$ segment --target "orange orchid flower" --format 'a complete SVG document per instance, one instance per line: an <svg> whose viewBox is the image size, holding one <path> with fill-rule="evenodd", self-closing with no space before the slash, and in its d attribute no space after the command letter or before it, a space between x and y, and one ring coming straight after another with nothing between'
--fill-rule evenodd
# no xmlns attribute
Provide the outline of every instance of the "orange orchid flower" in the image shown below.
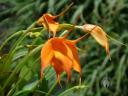
<svg viewBox="0 0 128 96"><path fill-rule="evenodd" d="M108 55L109 55L109 46L108 42L107 35L102 28L96 25L89 24L85 24L84 26L83 24L83 29L85 32L89 32L96 40L100 45L104 47Z"/></svg>
<svg viewBox="0 0 128 96"><path fill-rule="evenodd" d="M37 24L45 26L43 27L45 28L51 32L52 32L54 37L55 37L57 29L58 29L59 23L54 20L58 17L56 16L52 16L51 14L45 13L47 14L43 14L43 16L38 19Z"/></svg>
<svg viewBox="0 0 128 96"><path fill-rule="evenodd" d="M48 67L51 64L54 68L56 72L58 81L60 82L60 74L65 71L67 73L68 79L69 81L71 74L71 68L72 68L80 74L81 77L81 71L80 62L78 57L78 53L74 42L71 41L73 40L68 40L64 38L55 37L50 39L45 43L45 44L42 49L41 52L41 79L43 75L43 72L47 66Z"/></svg>
<svg viewBox="0 0 128 96"><path fill-rule="evenodd" d="M37 24L45 26L43 27L53 33L53 37L55 37L57 31L59 27L60 27L58 22L55 21L56 17L57 19L58 17L63 15L72 7L73 3L72 2L69 6L68 5L66 9L65 7L65 10L61 12L61 13L55 16L52 15L47 13L43 14L43 16L42 16L37 20ZM62 26L61 25L61 27L62 27ZM64 27L64 26L63 25L63 27ZM70 27L70 26L69 25L69 27Z"/></svg>

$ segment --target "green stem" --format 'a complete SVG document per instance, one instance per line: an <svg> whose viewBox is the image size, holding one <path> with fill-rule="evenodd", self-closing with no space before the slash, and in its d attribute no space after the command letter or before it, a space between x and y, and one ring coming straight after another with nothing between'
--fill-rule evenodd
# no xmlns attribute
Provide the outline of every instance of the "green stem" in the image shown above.
<svg viewBox="0 0 128 96"><path fill-rule="evenodd" d="M10 36L4 41L0 47L0 52L2 49L6 44L6 43L16 36L20 35L20 34L24 33L25 30L20 30L22 31L19 31L15 33ZM36 28L32 28L31 31L34 31L43 29L43 27L40 27Z"/></svg>
<svg viewBox="0 0 128 96"><path fill-rule="evenodd" d="M7 86L11 80L12 80L15 75L22 67L30 57L31 56L42 48L42 45L40 45L34 49L27 55L25 57L16 67L11 74L4 84L2 89L4 90Z"/></svg>
<svg viewBox="0 0 128 96"><path fill-rule="evenodd" d="M58 82L57 80L50 89L48 93L47 92L46 96L50 96L50 95L56 86Z"/></svg>
<svg viewBox="0 0 128 96"><path fill-rule="evenodd" d="M14 37L21 34L22 32L23 34L23 30L21 31L19 31L15 33L5 40L0 47L0 52L2 49L6 44L6 43Z"/></svg>
<svg viewBox="0 0 128 96"><path fill-rule="evenodd" d="M25 72L24 76L21 77L23 78L20 78L16 84L14 85L16 86L13 86L13 89L12 87L8 94L7 96L11 96L13 93L15 89L24 78L29 71L32 71L33 68L32 66L30 67L28 66L29 69ZM40 57L36 59L33 63L34 65L33 66L34 66L39 59Z"/></svg>
<svg viewBox="0 0 128 96"><path fill-rule="evenodd" d="M35 32L42 30L44 28L42 27L36 27L38 28L33 28L29 31L37 31Z"/></svg>
<svg viewBox="0 0 128 96"><path fill-rule="evenodd" d="M61 33L59 37L63 37L65 34L70 33L68 32L70 31L66 30L62 33Z"/></svg>
<svg viewBox="0 0 128 96"><path fill-rule="evenodd" d="M76 24L75 28L78 29L79 29L83 30L83 26L77 26Z"/></svg>
<svg viewBox="0 0 128 96"><path fill-rule="evenodd" d="M52 96L50 95L56 86L58 82L57 80L53 85L48 92L46 96ZM64 76L66 74L64 73L60 76Z"/></svg>
<svg viewBox="0 0 128 96"><path fill-rule="evenodd" d="M26 36L27 31L28 32L35 26L36 22L35 22L31 25L29 25L31 26L26 29L28 30L25 30L18 40L16 42L12 47L10 51L9 52L7 62L6 60L5 65L3 69L4 70L6 70L4 69L8 67L6 66L10 66L11 59L17 48L17 47L23 40Z"/></svg>
<svg viewBox="0 0 128 96"><path fill-rule="evenodd" d="M57 96L67 96L65 94L75 89L83 89L87 87L88 86L82 85L78 85L80 86L75 86L66 90Z"/></svg>
<svg viewBox="0 0 128 96"><path fill-rule="evenodd" d="M25 37L27 32L28 32L34 27L36 23L35 22L27 28L28 29L24 31L24 32L16 42L12 47L10 51L11 53L9 54L13 54L14 53L16 48L22 41Z"/></svg>
<svg viewBox="0 0 128 96"><path fill-rule="evenodd" d="M39 90L35 90L36 93L41 93L43 95L48 93L46 92L44 92Z"/></svg>
<svg viewBox="0 0 128 96"><path fill-rule="evenodd" d="M123 45L127 47L128 47L128 45L123 43L120 41L119 41L112 37L108 35L107 36L107 37L116 42L119 44Z"/></svg>

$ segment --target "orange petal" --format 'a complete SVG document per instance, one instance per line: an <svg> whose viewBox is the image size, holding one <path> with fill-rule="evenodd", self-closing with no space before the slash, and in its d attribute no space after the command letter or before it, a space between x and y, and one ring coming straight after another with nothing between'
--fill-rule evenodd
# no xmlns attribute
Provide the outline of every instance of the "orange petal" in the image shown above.
<svg viewBox="0 0 128 96"><path fill-rule="evenodd" d="M79 73L80 75L81 76L82 76L81 67L79 62L75 59L73 61L73 69Z"/></svg>
<svg viewBox="0 0 128 96"><path fill-rule="evenodd" d="M62 65L62 64L58 59L54 58L53 57L52 64L55 70L57 75L57 79L60 85L61 85L60 82L60 74L64 71Z"/></svg>
<svg viewBox="0 0 128 96"><path fill-rule="evenodd" d="M56 39L52 40L52 45L54 46L52 46L54 50L58 51L65 55L72 60L73 58L73 56L72 52L66 44L64 43L65 39L61 38L54 38Z"/></svg>
<svg viewBox="0 0 128 96"><path fill-rule="evenodd" d="M37 24L45 26L43 27L49 30L49 31L53 32L54 37L56 33L59 25L59 23L54 20L56 17L57 16L51 16L53 15L47 13L45 14L41 17L39 19L37 22Z"/></svg>
<svg viewBox="0 0 128 96"><path fill-rule="evenodd" d="M80 62L78 55L78 52L74 43L73 43L69 40L67 40L66 43L68 45L72 52L74 58L73 59L73 69L78 72L79 72L80 76L81 75L81 71Z"/></svg>
<svg viewBox="0 0 128 96"><path fill-rule="evenodd" d="M64 43L64 47L65 46L67 50L66 54L72 61L72 63L74 58L72 50L69 46Z"/></svg>
<svg viewBox="0 0 128 96"><path fill-rule="evenodd" d="M59 24L58 23L54 23L53 25L53 23L49 23L49 31L53 32L53 36L55 37Z"/></svg>
<svg viewBox="0 0 128 96"><path fill-rule="evenodd" d="M47 28L45 29L47 29L52 32L53 32L54 37L55 35L59 25L59 23L53 20L57 17L55 16L50 15L52 14L44 14L43 16L44 20L44 24L45 24Z"/></svg>
<svg viewBox="0 0 128 96"><path fill-rule="evenodd" d="M54 54L52 48L52 46L50 40L46 42L41 51L41 77L42 75L44 70L50 63L52 59Z"/></svg>
<svg viewBox="0 0 128 96"><path fill-rule="evenodd" d="M104 32L102 28L96 25L92 25L92 24L86 24L83 26L83 29L85 32L90 32L91 35L96 39L96 40L100 45L102 45L103 47L105 47L107 54L109 54L109 45L108 45L108 39L107 40L106 33ZM90 31L91 31L91 32Z"/></svg>
<svg viewBox="0 0 128 96"><path fill-rule="evenodd" d="M55 57L56 59L60 61L62 65L61 65L64 71L66 71L66 72L68 76L68 81L70 78L71 74L72 62L68 57L61 53L57 51L54 51ZM58 67L59 69L59 66Z"/></svg>

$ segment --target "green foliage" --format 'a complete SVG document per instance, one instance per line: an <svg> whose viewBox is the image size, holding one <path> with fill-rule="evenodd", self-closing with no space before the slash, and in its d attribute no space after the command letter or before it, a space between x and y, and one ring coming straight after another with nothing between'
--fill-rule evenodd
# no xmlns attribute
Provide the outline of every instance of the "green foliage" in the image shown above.
<svg viewBox="0 0 128 96"><path fill-rule="evenodd" d="M80 47L79 55L81 60L82 72L82 85L78 85L78 78L77 74L73 75L71 80L67 83L65 79L66 77L64 73L62 76L62 89L56 81L55 71L50 67L45 71L45 77L42 81L39 76L40 70L40 50L43 45L43 43L47 40L48 36L47 32L43 28L36 25L35 22L44 12L49 12L55 15L61 12L72 1L64 0L0 0L0 46L0 96L46 96L50 95L57 96L92 96L127 96L128 94L127 90L128 90L128 44L128 1L126 0L72 0L75 4L66 14L59 18L59 21L82 25L86 23L90 23L102 26L109 36L111 60L107 57L104 50L103 51L100 45L99 47L96 43L92 38L88 38L86 41L84 40L77 45ZM72 35L69 39L74 39L78 37L82 34L79 30L77 30L70 34ZM105 85L107 81L108 86ZM124 44L119 43L123 42ZM27 26L32 25L29 27Z"/></svg>

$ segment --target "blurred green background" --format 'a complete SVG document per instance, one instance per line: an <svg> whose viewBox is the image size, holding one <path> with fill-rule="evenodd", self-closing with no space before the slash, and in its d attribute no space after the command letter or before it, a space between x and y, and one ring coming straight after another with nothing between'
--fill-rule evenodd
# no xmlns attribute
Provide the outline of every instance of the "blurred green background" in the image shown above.
<svg viewBox="0 0 128 96"><path fill-rule="evenodd" d="M111 40L109 37L110 50L111 60L107 57L104 49L91 37L78 43L78 47L80 48L79 52L79 56L81 61L82 71L83 76L82 77L82 84L88 86L85 88L73 90L69 92L62 96L128 96L128 46L128 0L0 0L0 45L12 34L20 30L24 30L35 21L44 13L48 12L54 15L58 14L62 11L72 2L74 2L74 4L71 8L65 15L60 17L57 21L64 23L69 23L78 25L82 25L88 23L95 24L101 26L108 35L112 37ZM24 65L17 74L14 80L10 82L10 83L4 92L1 91L5 81L10 74L16 64L19 64L24 58L33 48L25 47L29 44L35 45L39 45L43 43L47 40L48 36L47 32L42 31L39 29L34 32L41 32L41 36L37 38L29 36L25 38L19 46L23 48L17 50L12 58L11 66L7 72L1 71L0 76L0 91L3 96L11 91L11 95L22 96L45 96L43 92L48 92L54 84L56 80L55 74L52 68L47 69L49 70L45 79L44 78L41 84L39 84L35 81L39 79L39 73L40 61L39 54L40 52L30 58L28 58ZM62 88L58 85L54 86L50 96L57 96L66 90L76 85L78 85L79 81L79 77L77 73L73 72L71 81L66 84L66 76L62 76ZM4 63L4 59L6 60L10 49L12 48L13 44L17 41L19 37L17 36L9 41L0 52L1 57L0 64L1 70ZM79 30L75 30L68 39L75 39L84 34ZM16 85L13 91L11 89ZM125 45L119 43L121 42L125 44ZM27 71L27 74L24 72Z"/></svg>

